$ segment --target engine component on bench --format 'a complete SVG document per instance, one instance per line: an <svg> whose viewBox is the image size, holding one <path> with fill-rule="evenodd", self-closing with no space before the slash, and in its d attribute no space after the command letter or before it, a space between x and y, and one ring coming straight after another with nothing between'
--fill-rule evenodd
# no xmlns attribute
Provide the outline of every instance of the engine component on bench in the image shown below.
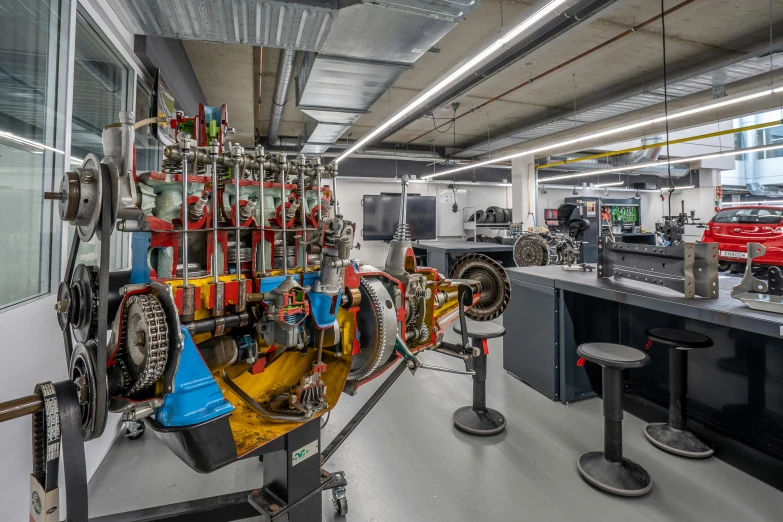
<svg viewBox="0 0 783 522"><path fill-rule="evenodd" d="M337 164L323 165L320 159L242 147L227 140L231 132L226 107L201 107L193 118L178 112L169 123L175 142L166 147L159 171L136 171L133 113L122 113L118 124L108 125L103 135L106 158L89 155L79 169L65 174L59 192L46 194L59 202L61 219L77 225L56 307L65 342L71 378L78 383L85 441L101 435L109 411L121 413L126 421L144 421L190 468L207 473L248 454L335 407L342 392L352 393L388 369L395 361L441 345L447 327L459 317L458 291L473 299L463 303L469 316L483 321L498 317L508 304L511 288L503 267L485 256L465 256L454 269L460 281L449 280L432 268L417 267L407 223L407 198L403 196L399 224L384 268L376 268L351 257L356 225L342 217L336 196ZM114 233L131 233L131 270L110 271L109 236ZM95 235L102 239L98 266L76 265L81 244Z"/></svg>
<svg viewBox="0 0 783 522"><path fill-rule="evenodd" d="M764 281L755 277L753 273L753 260L766 254L766 248L762 244L750 242L747 246L747 260L744 274L740 283L732 288L731 297L740 300L751 309L779 313L783 313L783 271L778 267L769 267L768 272L768 281Z"/></svg>
<svg viewBox="0 0 783 522"><path fill-rule="evenodd" d="M566 265L570 266L578 261L579 255L579 243L568 235L550 232L545 229L538 232L523 232L517 239L514 245L513 255L516 265L520 267L531 266L556 265Z"/></svg>
<svg viewBox="0 0 783 522"><path fill-rule="evenodd" d="M704 297L709 298L717 298L719 293L718 280L718 247L716 243L685 243L664 247L627 243L616 243L607 237L599 237L598 242L597 274L599 278L626 278L668 288L684 294L686 298Z"/></svg>

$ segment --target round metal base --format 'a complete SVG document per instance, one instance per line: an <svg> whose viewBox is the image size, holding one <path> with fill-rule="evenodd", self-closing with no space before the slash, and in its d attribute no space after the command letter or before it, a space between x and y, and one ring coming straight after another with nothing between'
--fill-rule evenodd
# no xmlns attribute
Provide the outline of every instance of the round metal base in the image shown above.
<svg viewBox="0 0 783 522"><path fill-rule="evenodd" d="M707 458L713 454L713 449L703 442L690 432L686 430L675 430L667 423L651 423L646 426L645 431L645 435L652 444L665 451L681 456L691 458Z"/></svg>
<svg viewBox="0 0 783 522"><path fill-rule="evenodd" d="M590 452L582 455L578 461L578 469L583 478L588 482L598 488L616 495L632 497L645 495L652 490L652 481L648 473L639 465L629 459L624 458L619 462L611 462L605 459L603 452Z"/></svg>
<svg viewBox="0 0 783 522"><path fill-rule="evenodd" d="M476 435L487 436L496 434L504 430L506 425L505 417L497 411L490 408L483 410L474 410L470 405L456 410L453 416L454 425L459 429L465 432Z"/></svg>

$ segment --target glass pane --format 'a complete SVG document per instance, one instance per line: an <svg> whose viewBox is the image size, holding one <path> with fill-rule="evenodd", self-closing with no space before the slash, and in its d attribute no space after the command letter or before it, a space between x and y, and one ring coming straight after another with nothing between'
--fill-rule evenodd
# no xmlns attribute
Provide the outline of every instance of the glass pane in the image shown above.
<svg viewBox="0 0 783 522"><path fill-rule="evenodd" d="M77 12L76 25L74 69L74 83L71 154L73 161L82 159L89 153L95 154L99 160L103 157L102 132L104 127L118 121L120 112L128 109L129 80L132 76L132 71L86 12L80 6ZM128 267L128 245L130 235L116 232L110 237L111 248L110 269ZM90 265L99 264L99 241L94 237L89 243L80 245L78 262ZM73 234L71 226L69 245ZM72 166L80 166L81 160Z"/></svg>
<svg viewBox="0 0 783 522"><path fill-rule="evenodd" d="M163 151L163 147L158 140L153 137L150 131L150 126L144 126L136 130L136 166L137 172L151 171L155 171L159 170ZM153 116L152 113L152 91L140 79L136 85L135 115L137 121Z"/></svg>
<svg viewBox="0 0 783 522"><path fill-rule="evenodd" d="M42 199L43 192L53 190L66 166L64 154L65 104L65 83L70 2L55 0L29 0L24 2L0 0L0 130L0 309L52 292L52 282L59 282L60 238L60 222L55 205Z"/></svg>

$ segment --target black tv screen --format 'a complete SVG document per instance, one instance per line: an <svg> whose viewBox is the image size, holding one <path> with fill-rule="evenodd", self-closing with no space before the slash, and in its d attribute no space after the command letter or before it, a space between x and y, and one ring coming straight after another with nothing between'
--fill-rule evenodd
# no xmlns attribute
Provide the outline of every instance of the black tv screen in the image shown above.
<svg viewBox="0 0 783 522"><path fill-rule="evenodd" d="M363 239L385 241L392 240L399 221L401 198L399 194L386 194L382 195L363 195ZM436 198L432 196L416 196L408 195L407 220L413 240L436 239Z"/></svg>

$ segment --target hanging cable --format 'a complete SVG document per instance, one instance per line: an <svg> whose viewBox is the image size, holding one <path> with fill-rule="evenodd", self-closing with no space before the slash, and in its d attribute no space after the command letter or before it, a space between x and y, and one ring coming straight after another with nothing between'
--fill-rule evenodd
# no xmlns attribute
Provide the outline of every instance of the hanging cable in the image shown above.
<svg viewBox="0 0 783 522"><path fill-rule="evenodd" d="M661 6L662 40L663 62L664 90L665 129L666 135L667 160L671 158L669 141L668 104L668 85L667 74L666 51L666 37L664 0L661 0ZM674 186L671 168L671 162L667 162L668 178L669 187L668 190L669 194L668 203L668 217L672 218L671 199L674 190Z"/></svg>

